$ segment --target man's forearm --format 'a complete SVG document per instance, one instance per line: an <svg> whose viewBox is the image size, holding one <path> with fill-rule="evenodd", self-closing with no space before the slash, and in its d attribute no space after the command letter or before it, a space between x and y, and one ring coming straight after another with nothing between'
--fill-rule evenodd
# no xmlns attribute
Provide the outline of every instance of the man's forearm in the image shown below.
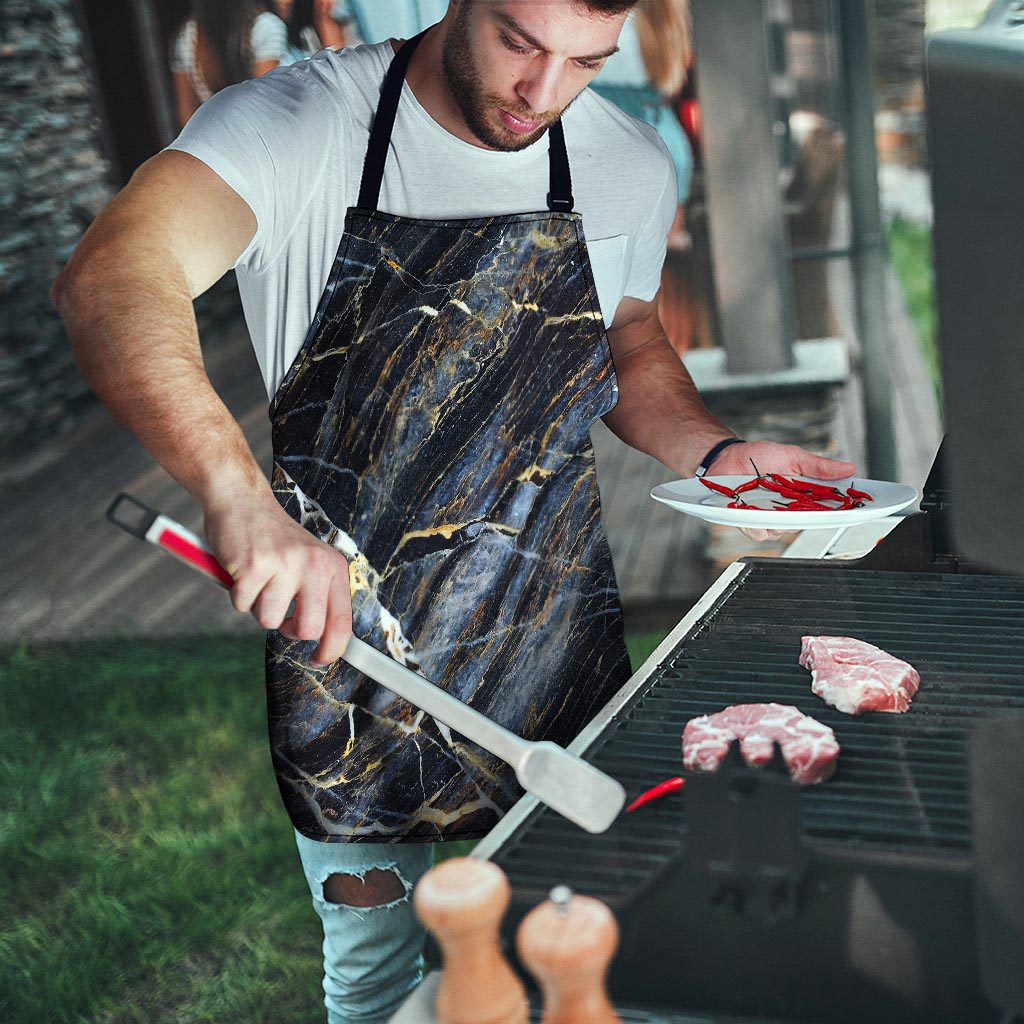
<svg viewBox="0 0 1024 1024"><path fill-rule="evenodd" d="M700 460L717 441L732 436L733 432L707 410L688 372L662 332L658 331L641 346L615 360L619 394L618 404L603 420L626 443L655 457L667 467L681 476L692 476Z"/></svg>
<svg viewBox="0 0 1024 1024"><path fill-rule="evenodd" d="M268 484L240 428L210 384L203 364L192 302L184 275L166 261L159 266L151 254L141 253L137 261L99 255L56 280L52 298L65 323L71 347L80 370L100 400L166 470L208 510L242 495L273 498Z"/></svg>

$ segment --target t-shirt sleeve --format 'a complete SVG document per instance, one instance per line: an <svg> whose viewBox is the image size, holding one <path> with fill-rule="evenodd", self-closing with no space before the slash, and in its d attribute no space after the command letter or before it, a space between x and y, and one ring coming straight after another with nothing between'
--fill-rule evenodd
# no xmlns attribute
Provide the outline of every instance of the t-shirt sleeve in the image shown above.
<svg viewBox="0 0 1024 1024"><path fill-rule="evenodd" d="M254 61L275 60L282 62L286 60L288 42L286 25L281 19L272 13L266 12L259 15L254 21L250 36L250 44Z"/></svg>
<svg viewBox="0 0 1024 1024"><path fill-rule="evenodd" d="M337 132L342 130L346 115L340 104L331 104L304 62L224 89L202 104L168 148L186 152L205 163L249 205L257 221L257 229L251 241L235 263L257 273L274 259L302 218L322 182L329 152L337 152Z"/></svg>
<svg viewBox="0 0 1024 1024"><path fill-rule="evenodd" d="M678 203L678 187L676 170L670 154L663 141L652 129L651 141L657 148L654 162L659 169L652 177L653 186L651 192L650 210L637 235L624 294L645 301L650 301L657 295L661 281L661 273L666 253L667 238L676 214Z"/></svg>

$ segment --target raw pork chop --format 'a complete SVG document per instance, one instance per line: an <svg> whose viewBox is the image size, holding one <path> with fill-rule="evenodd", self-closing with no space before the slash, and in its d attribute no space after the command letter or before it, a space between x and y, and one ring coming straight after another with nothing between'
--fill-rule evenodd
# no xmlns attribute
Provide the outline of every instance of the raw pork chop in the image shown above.
<svg viewBox="0 0 1024 1024"><path fill-rule="evenodd" d="M906 711L919 686L920 676L912 666L865 642L847 637L803 636L799 664L812 672L811 691L841 712L854 715L869 711L893 712L897 713Z"/></svg>
<svg viewBox="0 0 1024 1024"><path fill-rule="evenodd" d="M778 741L791 778L800 785L814 784L825 780L834 773L840 748L832 730L792 706L766 703L733 705L715 714L698 717L686 723L683 734L683 762L685 768L697 771L715 771L734 739L739 739L741 752L749 765L759 767L769 763L773 753L773 741Z"/></svg>

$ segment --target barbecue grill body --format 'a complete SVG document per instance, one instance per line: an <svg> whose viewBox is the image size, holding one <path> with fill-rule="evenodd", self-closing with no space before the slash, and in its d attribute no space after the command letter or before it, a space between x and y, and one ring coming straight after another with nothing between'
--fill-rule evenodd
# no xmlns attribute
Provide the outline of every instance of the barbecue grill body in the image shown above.
<svg viewBox="0 0 1024 1024"><path fill-rule="evenodd" d="M893 863L865 866L819 850L801 886L799 909L793 918L772 921L738 910L723 899L711 878L687 865L684 843L652 883L625 902L609 900L621 927L621 941L609 974L609 989L616 1006L701 1014L702 1024L721 1017L778 1021L919 1024L996 1022L1001 1018L980 990L973 942L962 940L972 935L969 876L952 864ZM516 881L515 896L503 929L509 943L524 915L548 894ZM529 975L517 961L514 965L528 982Z"/></svg>
<svg viewBox="0 0 1024 1024"><path fill-rule="evenodd" d="M1002 1016L982 993L973 919L970 817L965 742L971 724L1006 709L1024 709L1024 580L983 574L876 570L857 564L752 560L737 568L702 615L657 662L635 692L622 691L620 706L606 708L601 732L573 750L624 783L631 795L680 770L680 738L686 719L736 703L771 701L794 705L833 728L842 747L836 778L796 793L799 821L780 814L782 836L763 813L753 814L746 839L716 863L706 858L707 842L694 843L687 814L688 789L620 817L604 835L588 836L538 807L488 855L508 873L514 898L503 928L510 949L519 919L559 882L606 901L617 914L623 937L609 976L615 1002L703 1014L702 1021L739 1017L774 1021L993 1024ZM856 636L910 662L922 673L921 689L907 714L842 715L811 694L809 674L798 665L801 634ZM759 845L769 852L760 868L751 858ZM804 861L792 856L794 829Z"/></svg>
<svg viewBox="0 0 1024 1024"><path fill-rule="evenodd" d="M966 872L936 865L885 863L868 867L845 856L833 858L818 850L801 885L796 913L788 919L769 921L757 913L744 913L722 898L720 888L706 875L687 864L683 853L621 912L626 937L613 968L611 991L620 1000L802 1021L884 1022L893 1024L996 1021L998 1017L981 992L974 946L970 910L970 883Z"/></svg>
<svg viewBox="0 0 1024 1024"><path fill-rule="evenodd" d="M1024 477L1020 476L1024 415L1019 388L1024 371L1024 325L1018 299L1024 268L1021 246L1021 226L1024 221L1024 132L1024 9L1018 0L994 3L982 28L937 33L927 42L928 144L931 157L931 188L935 218L934 245L939 345L948 436L949 481L957 496L950 509L957 550L987 566L1024 574L1024 543L1019 510L1024 499Z"/></svg>

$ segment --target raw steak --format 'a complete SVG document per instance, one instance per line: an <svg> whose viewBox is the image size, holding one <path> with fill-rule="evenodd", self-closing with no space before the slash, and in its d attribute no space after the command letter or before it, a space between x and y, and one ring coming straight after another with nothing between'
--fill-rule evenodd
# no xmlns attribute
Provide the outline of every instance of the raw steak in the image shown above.
<svg viewBox="0 0 1024 1024"><path fill-rule="evenodd" d="M819 783L834 774L840 748L832 730L792 706L765 703L733 705L715 714L698 717L686 723L683 734L683 762L685 768L697 771L715 771L734 739L739 739L741 752L749 765L759 767L769 763L773 753L773 741L778 741L793 782L803 785Z"/></svg>
<svg viewBox="0 0 1024 1024"><path fill-rule="evenodd" d="M841 712L856 715L868 711L892 712L897 713L906 711L919 686L920 676L912 666L865 642L847 637L803 636L799 664L812 672L811 691Z"/></svg>

